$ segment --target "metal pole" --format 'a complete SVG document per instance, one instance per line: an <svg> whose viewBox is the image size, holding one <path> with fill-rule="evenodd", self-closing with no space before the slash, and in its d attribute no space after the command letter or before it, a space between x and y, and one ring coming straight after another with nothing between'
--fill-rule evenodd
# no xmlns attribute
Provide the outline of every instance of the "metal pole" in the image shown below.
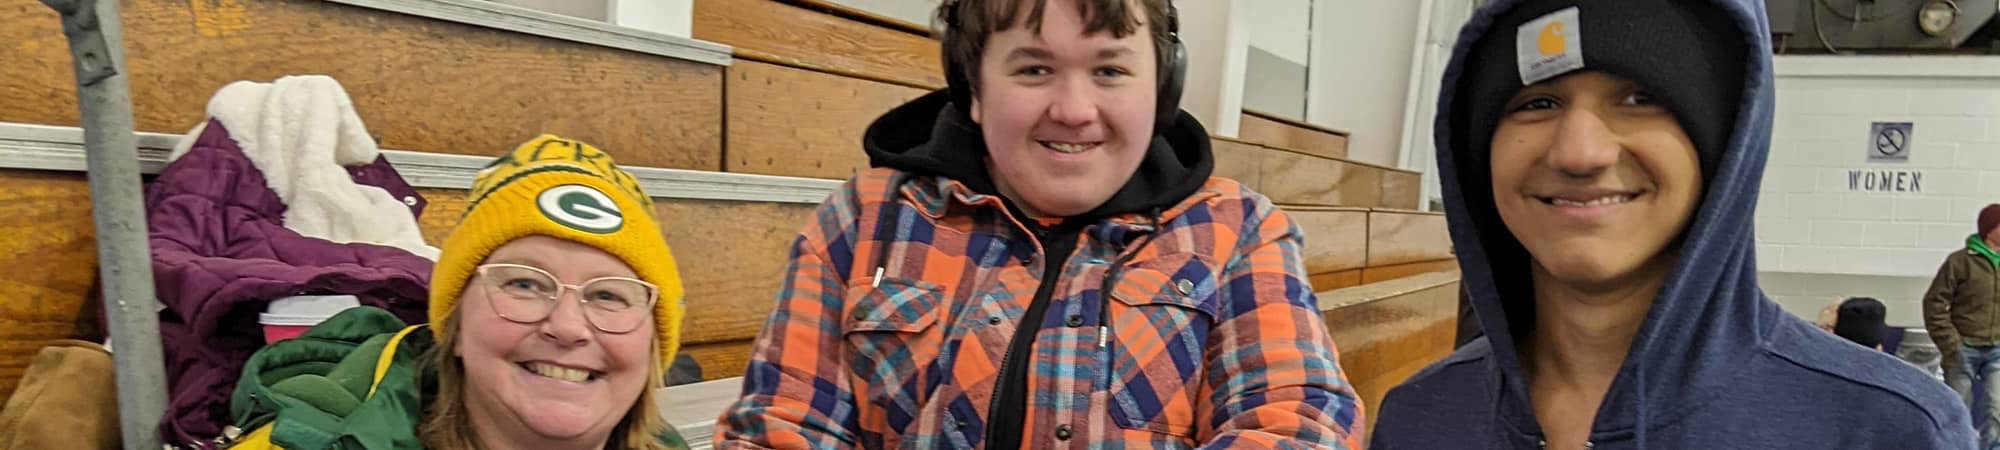
<svg viewBox="0 0 2000 450"><path fill-rule="evenodd" d="M113 352L121 432L126 450L153 450L163 448L158 429L165 410L165 379L150 257L129 91L125 74L118 0L41 0L61 15L63 30L71 49L87 155L87 173L96 233L98 261L109 334L117 349Z"/></svg>

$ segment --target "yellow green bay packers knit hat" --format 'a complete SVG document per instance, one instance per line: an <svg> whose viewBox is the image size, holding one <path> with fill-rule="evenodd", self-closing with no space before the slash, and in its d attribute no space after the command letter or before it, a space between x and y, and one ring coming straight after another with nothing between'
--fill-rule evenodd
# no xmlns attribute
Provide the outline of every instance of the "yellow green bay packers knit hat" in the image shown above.
<svg viewBox="0 0 2000 450"><path fill-rule="evenodd" d="M493 161L476 175L464 216L444 242L431 279L429 321L436 324L453 313L461 293L475 270L497 247L524 236L543 235L592 246L614 255L634 270L639 278L657 286L660 290L654 307L659 355L659 373L664 374L676 354L683 311L683 289L675 261L653 216L653 204L632 175L619 168L606 153L588 144L544 134ZM431 327L432 333L442 333L441 327Z"/></svg>

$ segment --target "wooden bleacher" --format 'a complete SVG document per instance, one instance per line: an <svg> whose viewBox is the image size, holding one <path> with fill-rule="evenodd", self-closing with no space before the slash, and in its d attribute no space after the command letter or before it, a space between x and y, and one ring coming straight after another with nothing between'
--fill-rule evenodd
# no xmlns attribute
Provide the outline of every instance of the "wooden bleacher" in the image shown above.
<svg viewBox="0 0 2000 450"><path fill-rule="evenodd" d="M757 61L855 78L896 84L929 90L944 87L939 44L915 26L898 22L874 22L849 18L867 14L824 1L807 1L813 8L775 0L694 0L693 38L731 46L737 59Z"/></svg>
<svg viewBox="0 0 2000 450"><path fill-rule="evenodd" d="M1338 347L1342 369L1366 407L1365 421L1368 429L1376 422L1378 407L1387 391L1432 362L1450 353L1453 348L1460 277L1456 270L1446 270L1319 293L1322 314Z"/></svg>
<svg viewBox="0 0 2000 450"><path fill-rule="evenodd" d="M1246 109L1240 117L1238 136L1243 141L1280 149L1286 149L1327 158L1342 159L1347 157L1348 135L1343 132L1328 129L1267 113Z"/></svg>
<svg viewBox="0 0 2000 450"><path fill-rule="evenodd" d="M563 37L560 26L529 33L349 4L350 0L192 1L126 0L123 15L136 127L143 132L180 134L203 119L207 98L227 82L324 73L342 81L382 148L489 157L542 132L598 143L626 166L838 180L867 165L859 146L862 129L879 113L942 84L937 43L920 32L925 26L876 17L822 0L694 0L693 38L731 47L721 63ZM1241 138L1215 137L1216 175L1238 179L1286 208L1306 234L1306 262L1315 289L1341 299L1349 289L1378 289L1457 278L1442 215L1418 212L1418 173L1345 160L1347 138L1339 132L1246 111ZM740 375L752 340L770 311L790 241L812 212L812 203L668 197L655 199L662 227L682 266L689 309L683 341L711 380ZM11 214L0 217L0 251L17 271L0 284L0 398L6 397L37 348L51 339L96 337L95 256L84 176L78 171L0 168L0 200ZM1431 323L1456 309L1430 300L1329 301L1321 300L1351 379L1366 392L1398 383L1410 367L1449 349L1450 327ZM34 0L0 0L0 105L0 123L76 126L77 116L67 50L54 13ZM420 224L431 243L441 242L466 204L462 188L434 186L421 189L430 202Z"/></svg>

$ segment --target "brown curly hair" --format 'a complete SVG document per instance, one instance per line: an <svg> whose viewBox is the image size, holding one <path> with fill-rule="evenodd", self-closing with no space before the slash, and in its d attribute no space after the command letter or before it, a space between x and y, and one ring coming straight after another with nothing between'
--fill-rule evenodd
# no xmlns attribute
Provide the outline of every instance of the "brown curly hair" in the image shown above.
<svg viewBox="0 0 2000 450"><path fill-rule="evenodd" d="M1025 26L1039 34L1049 0L948 0L938 8L934 19L938 37L942 42L948 67L960 67L966 72L962 74L975 88L979 81L980 58L991 35L1018 26ZM1137 32L1145 24L1153 44L1158 69L1165 70L1166 52L1172 40L1170 27L1158 25L1168 23L1168 0L1074 0L1079 13L1084 19L1086 33L1110 32L1114 37L1123 38ZM1034 2L1026 17L1020 16L1022 2Z"/></svg>

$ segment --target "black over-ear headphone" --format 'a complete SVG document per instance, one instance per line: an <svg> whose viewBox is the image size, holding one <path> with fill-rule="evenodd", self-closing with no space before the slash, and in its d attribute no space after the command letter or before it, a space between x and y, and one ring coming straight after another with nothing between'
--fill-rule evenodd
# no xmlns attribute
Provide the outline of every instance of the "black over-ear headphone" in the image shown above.
<svg viewBox="0 0 2000 450"><path fill-rule="evenodd" d="M1166 4L1166 23L1168 39L1165 48L1157 49L1159 66L1155 134L1161 133L1177 123L1180 109L1179 104L1183 93L1186 67L1186 50L1178 34L1178 17L1177 10L1172 1L1168 0ZM951 98L957 108L970 108L974 88L963 67L955 61L949 53L953 47L955 31L961 24L958 17L959 7L963 0L945 0L944 26L941 36L945 76Z"/></svg>

